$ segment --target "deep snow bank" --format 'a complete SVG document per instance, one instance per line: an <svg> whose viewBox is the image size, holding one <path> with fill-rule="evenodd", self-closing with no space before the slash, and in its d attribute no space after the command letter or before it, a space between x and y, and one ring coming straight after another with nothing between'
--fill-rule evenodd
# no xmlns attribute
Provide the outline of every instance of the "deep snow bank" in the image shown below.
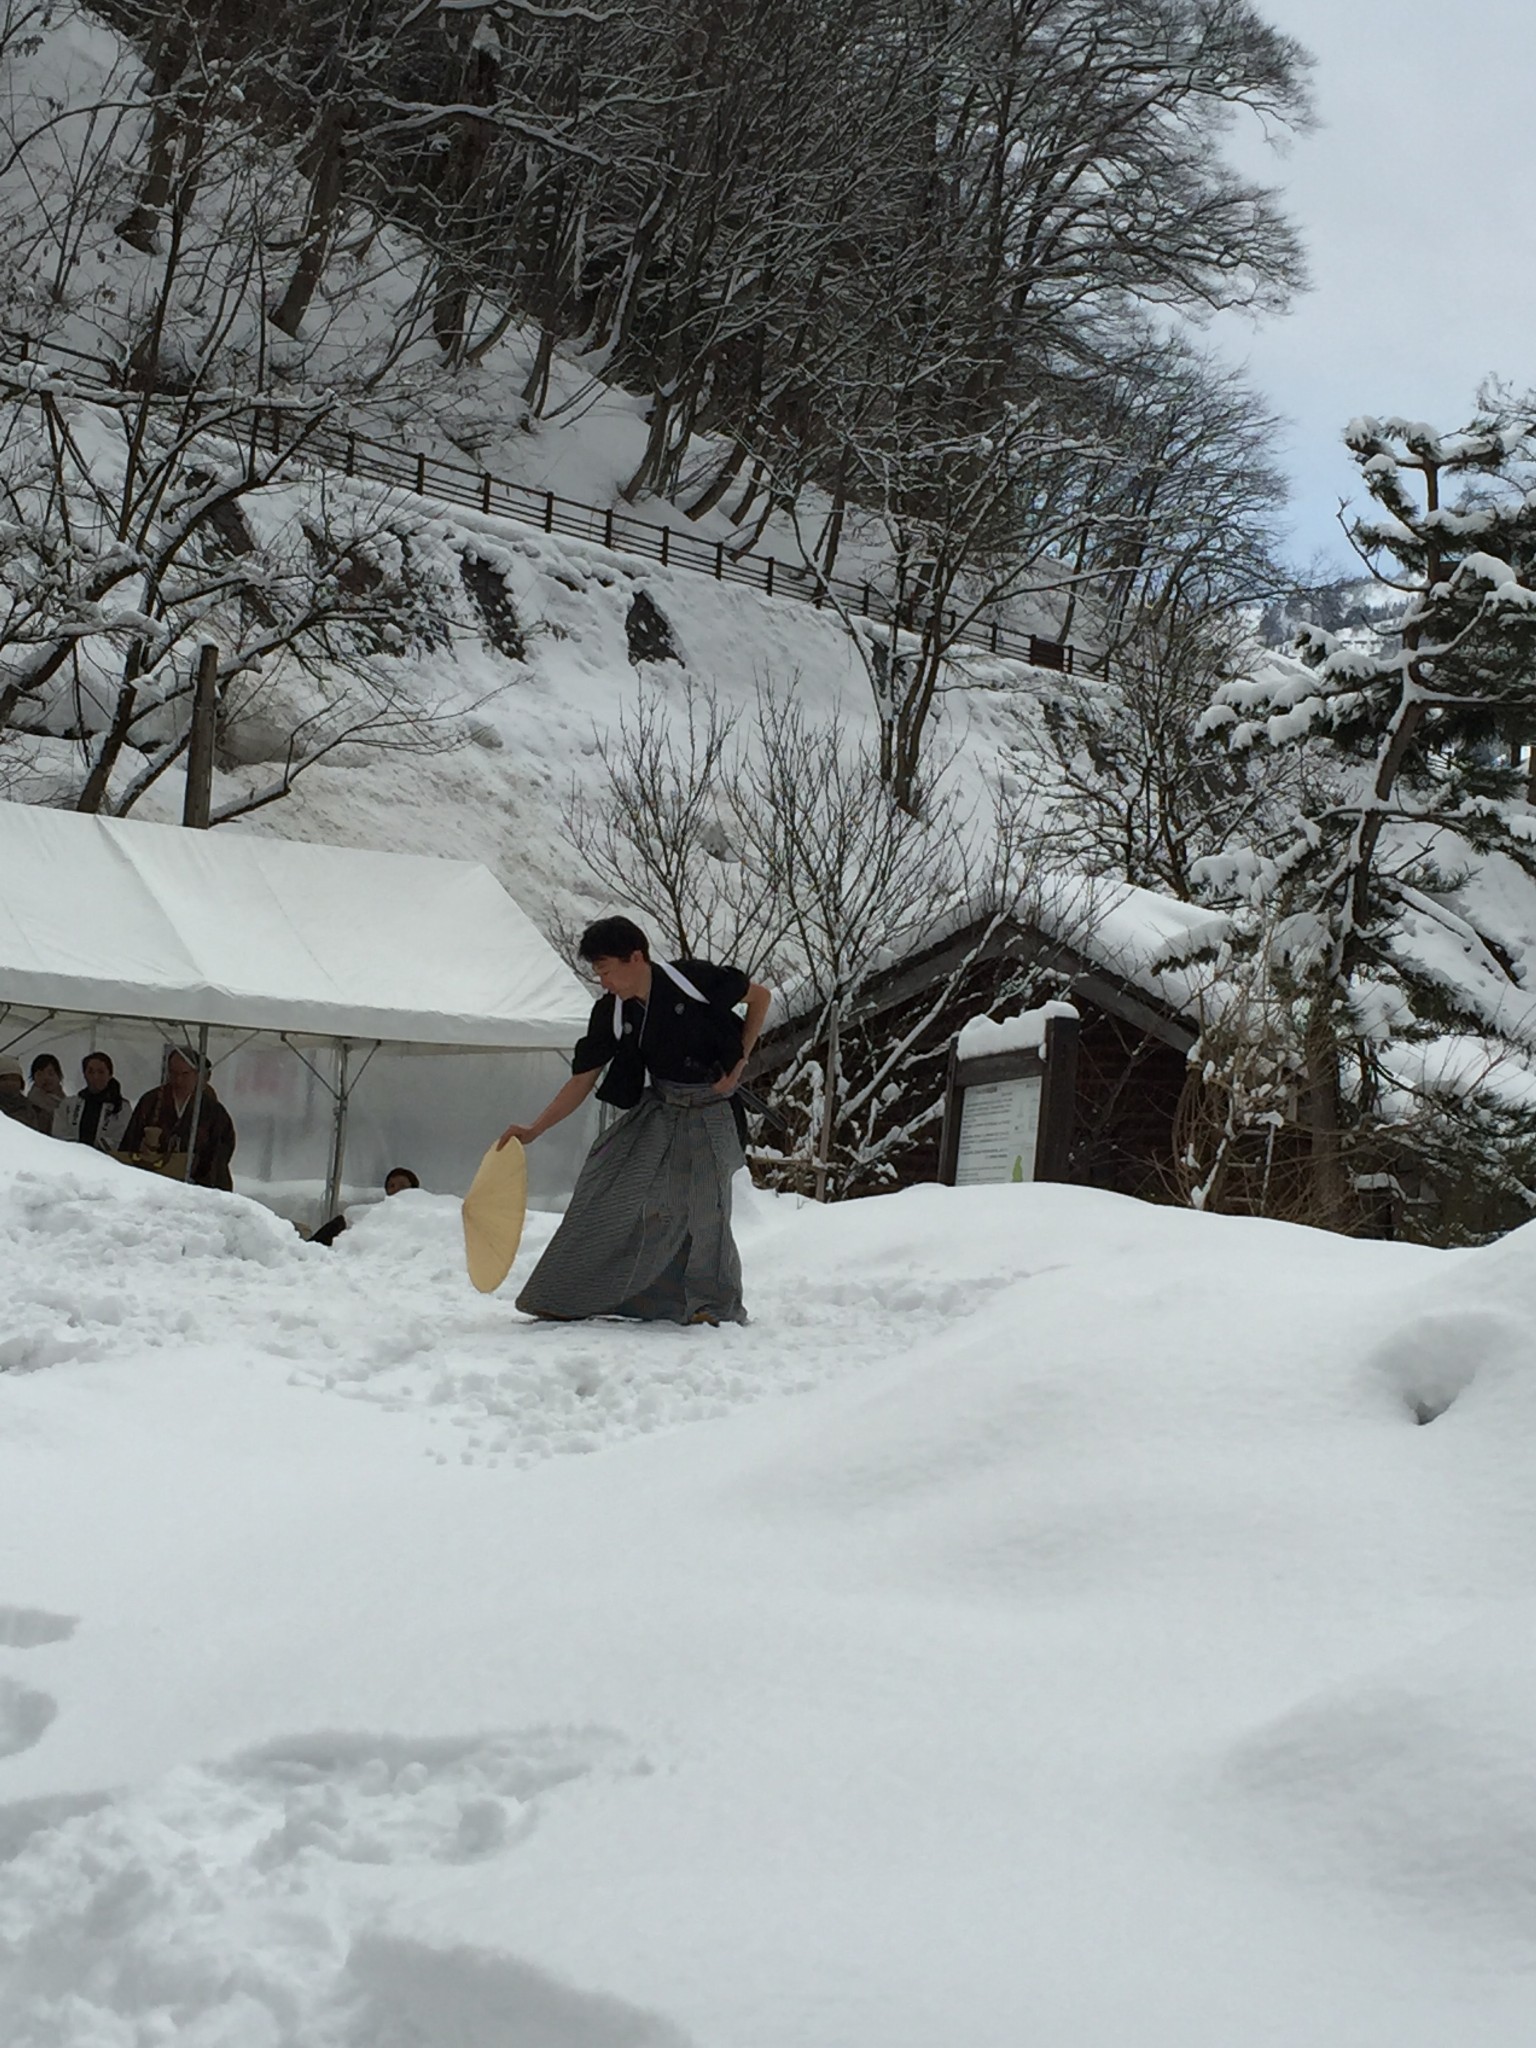
<svg viewBox="0 0 1536 2048"><path fill-rule="evenodd" d="M0 1375L0 1856L0 2037L31 2048L424 2048L866 2047L1211 2048L1437 2048L1453 2037L1510 2048L1529 2039L1536 1759L1530 1491L1536 1232L1472 1254L1440 1254L1149 1208L1070 1188L928 1189L831 1211L749 1196L742 1231L754 1324L737 1332L532 1327L463 1287L452 1204L399 1197L322 1254L246 1203L173 1190L0 1126L0 1231L5 1297L62 1362Z"/></svg>

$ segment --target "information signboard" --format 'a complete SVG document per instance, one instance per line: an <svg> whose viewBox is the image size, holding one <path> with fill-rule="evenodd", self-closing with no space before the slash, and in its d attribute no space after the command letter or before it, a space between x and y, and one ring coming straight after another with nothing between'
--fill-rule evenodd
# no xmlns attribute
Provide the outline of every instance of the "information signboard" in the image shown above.
<svg viewBox="0 0 1536 2048"><path fill-rule="evenodd" d="M1013 1181L1058 1180L1067 1178L1075 1116L1078 1019L1070 1012L1045 1019L1041 1043L961 1059L956 1046L951 1055L940 1160L940 1178L951 1185L979 1185Z"/></svg>
<svg viewBox="0 0 1536 2048"><path fill-rule="evenodd" d="M1036 1176L1036 1156L1044 1081L1043 1073L967 1087L962 1091L954 1184L961 1185L1033 1180Z"/></svg>

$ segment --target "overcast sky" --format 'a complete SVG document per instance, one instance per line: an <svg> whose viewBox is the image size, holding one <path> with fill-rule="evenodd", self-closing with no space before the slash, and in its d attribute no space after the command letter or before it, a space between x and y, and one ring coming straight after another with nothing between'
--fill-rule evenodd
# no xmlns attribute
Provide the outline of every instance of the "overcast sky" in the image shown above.
<svg viewBox="0 0 1536 2048"><path fill-rule="evenodd" d="M1293 550L1304 559L1324 548L1344 567L1349 557L1333 517L1340 496L1358 497L1354 471L1338 440L1345 421L1360 413L1407 415L1451 427L1469 415L1479 380L1495 372L1525 389L1536 382L1536 0L1257 0L1264 17L1311 49L1320 126L1265 173L1282 186L1307 243L1313 286L1288 316L1260 326L1225 318L1214 331L1223 353L1246 363L1252 381L1292 424L1285 459L1295 483Z"/></svg>

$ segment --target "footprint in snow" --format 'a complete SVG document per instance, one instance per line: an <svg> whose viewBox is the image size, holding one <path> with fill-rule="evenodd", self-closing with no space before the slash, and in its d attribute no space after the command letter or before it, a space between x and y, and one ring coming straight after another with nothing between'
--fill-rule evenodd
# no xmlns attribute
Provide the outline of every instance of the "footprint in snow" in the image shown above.
<svg viewBox="0 0 1536 2048"><path fill-rule="evenodd" d="M51 1696L10 1678L0 1677L0 1758L18 1754L32 1747L41 1739L57 1713L57 1703Z"/></svg>
<svg viewBox="0 0 1536 2048"><path fill-rule="evenodd" d="M368 1932L354 1941L345 1972L350 1993L337 2001L350 2009L344 2048L436 2048L451 2041L459 2048L506 2048L513 2042L529 2048L688 2048L687 2037L664 2017L605 1994L583 1990L517 1958L462 1946L444 1950L381 1932Z"/></svg>
<svg viewBox="0 0 1536 2048"><path fill-rule="evenodd" d="M78 1619L34 1608L0 1605L0 1646L22 1649L32 1648L64 1640L74 1634Z"/></svg>
<svg viewBox="0 0 1536 2048"><path fill-rule="evenodd" d="M586 1776L639 1777L649 1769L618 1735L599 1728L539 1728L437 1739L327 1732L268 1744L213 1766L181 1768L139 1791L0 1806L0 1861L5 1861L0 1956L0 2011L19 2020L29 2042L162 2040L168 2004L175 2003L177 2041L289 2041L333 2048L652 2048L685 2048L683 2037L661 2017L555 1979L508 1954L452 1945L441 1949L379 1933L382 1871L356 1867L464 1864L491 1856L525 1836L548 1795Z"/></svg>
<svg viewBox="0 0 1536 2048"><path fill-rule="evenodd" d="M523 1838L534 1825L541 1796L606 1764L638 1772L645 1766L621 1761L623 1744L606 1729L533 1729L489 1737L421 1738L328 1732L263 1746L218 1767L217 1775L259 1801L273 1803L276 1824L254 1850L257 1866L271 1870L311 1851L345 1862L382 1864L406 1861L468 1862L494 1854Z"/></svg>

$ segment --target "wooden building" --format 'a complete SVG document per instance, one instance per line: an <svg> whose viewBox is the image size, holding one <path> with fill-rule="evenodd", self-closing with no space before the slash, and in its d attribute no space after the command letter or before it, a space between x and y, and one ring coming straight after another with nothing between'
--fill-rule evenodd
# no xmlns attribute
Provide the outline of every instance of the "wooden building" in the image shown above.
<svg viewBox="0 0 1536 2048"><path fill-rule="evenodd" d="M862 1175L856 1163L844 1162L842 1192L873 1193L940 1178L940 1117L931 1113L942 1099L951 1044L961 1027L975 1016L1012 1014L1056 997L1070 1001L1081 1015L1072 1134L1066 1179L1152 1200L1175 1200L1172 1178L1174 1130L1195 1026L1072 947L1029 924L1009 923L990 933L970 927L868 981L842 1034L840 1057L844 1072L856 1087L881 1053L921 1022L942 992L944 1001L919 1034L882 1115L890 1123L922 1126L893 1161L894 1172ZM754 1089L770 1087L804 1048L816 1021L802 1015L765 1034L751 1073Z"/></svg>

